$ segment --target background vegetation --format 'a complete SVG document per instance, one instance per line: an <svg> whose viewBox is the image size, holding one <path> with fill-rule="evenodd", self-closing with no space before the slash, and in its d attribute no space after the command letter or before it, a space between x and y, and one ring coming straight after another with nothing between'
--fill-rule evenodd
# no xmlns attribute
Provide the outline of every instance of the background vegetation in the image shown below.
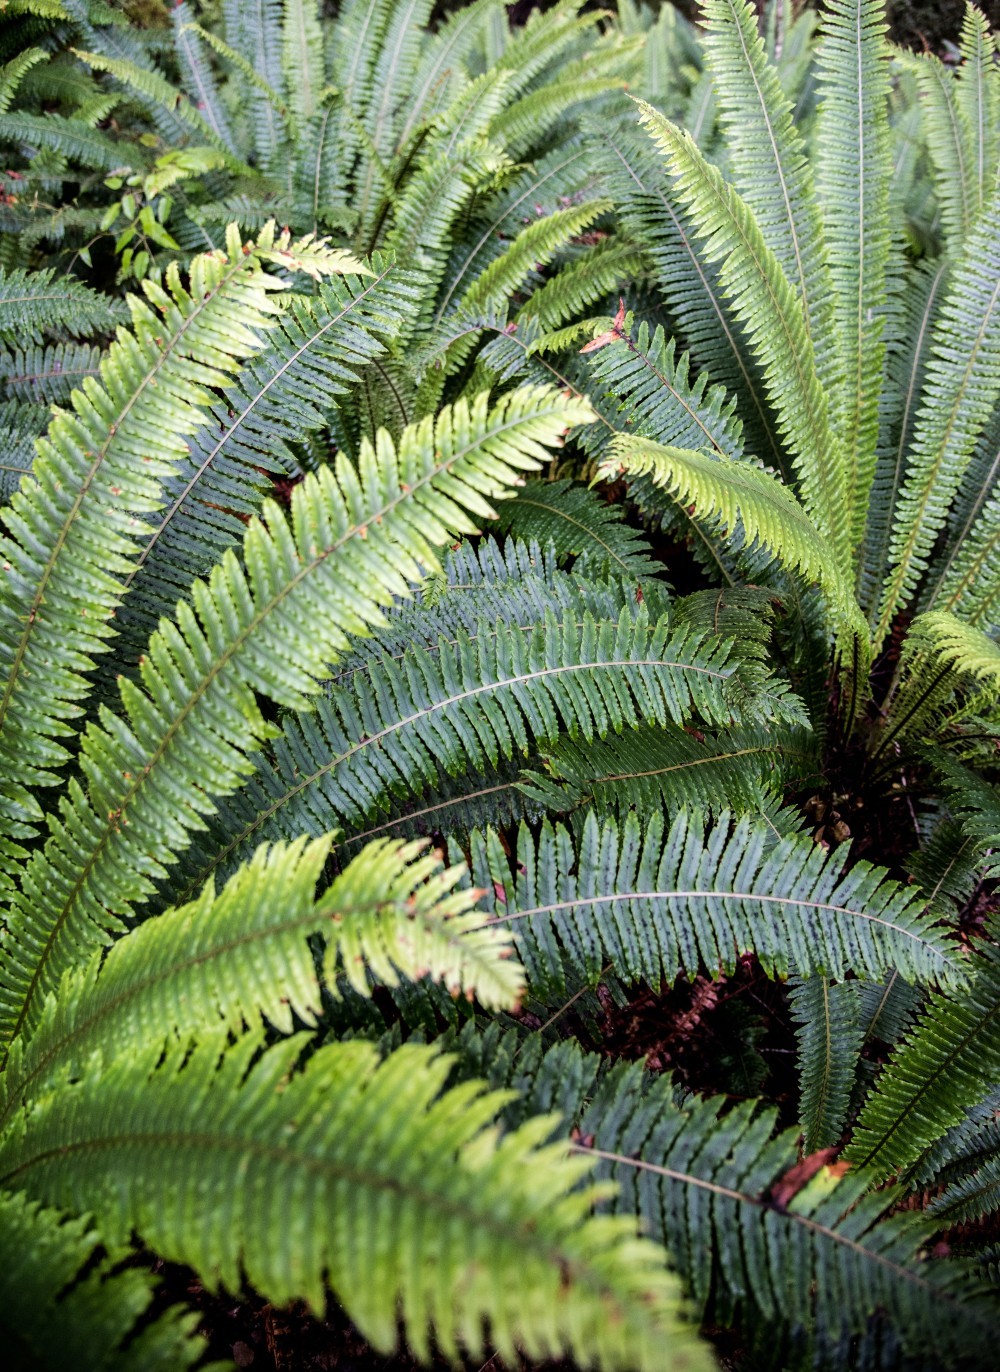
<svg viewBox="0 0 1000 1372"><path fill-rule="evenodd" d="M103 0L0 0L0 424L3 488L0 600L0 1325L16 1366L312 1366L546 1363L609 1368L988 1368L995 1362L1000 1189L1000 964L997 952L1000 525L1000 78L989 15L970 5L946 34L896 6L892 31L880 0L832 0L824 9L706 0L695 23L672 5L433 6L430 0L109 5Z"/></svg>

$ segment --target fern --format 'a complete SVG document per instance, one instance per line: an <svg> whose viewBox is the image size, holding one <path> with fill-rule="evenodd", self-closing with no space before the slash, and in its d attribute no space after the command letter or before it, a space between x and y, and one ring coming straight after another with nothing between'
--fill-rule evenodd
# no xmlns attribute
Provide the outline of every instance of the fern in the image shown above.
<svg viewBox="0 0 1000 1372"><path fill-rule="evenodd" d="M731 825L725 816L707 830L698 816L681 811L668 829L655 812L644 826L632 815L622 825L589 817L576 852L565 829L545 824L537 846L523 827L518 840L518 875L512 878L496 836L473 836L473 879L497 893L487 906L499 922L513 921L530 983L561 989L552 958L557 944L580 975L594 978L609 958L623 977L669 983L682 973L692 977L702 964L714 972L732 971L740 952L751 947L765 968L786 974L792 959L798 969L841 979L849 966L876 980L893 967L909 980L955 982L965 976L947 943L922 914L920 900L863 862L844 871L838 861L800 836L783 839L771 849L767 825L745 818Z"/></svg>
<svg viewBox="0 0 1000 1372"><path fill-rule="evenodd" d="M614 506L602 503L595 493L566 481L546 482L529 482L514 502L507 503L500 512L499 527L502 532L542 544L550 542L561 557L573 556L577 571L595 574L656 575L661 566L650 555L649 544L622 520L621 511Z"/></svg>
<svg viewBox="0 0 1000 1372"><path fill-rule="evenodd" d="M896 1172L906 1176L919 1167L927 1150L947 1128L960 1122L966 1109L981 1099L997 1077L998 1032L997 1021L1000 1011L1000 976L995 948L987 946L977 955L973 980L966 994L934 997L903 1044L898 1048L862 1112L846 1156L858 1164L872 1167L880 1177Z"/></svg>
<svg viewBox="0 0 1000 1372"><path fill-rule="evenodd" d="M831 983L819 976L795 981L790 994L792 1012L797 1022L797 1031L800 1077L800 1120L803 1138L803 1151L807 1154L838 1144L848 1110L863 1038L861 1019L861 985L857 982Z"/></svg>

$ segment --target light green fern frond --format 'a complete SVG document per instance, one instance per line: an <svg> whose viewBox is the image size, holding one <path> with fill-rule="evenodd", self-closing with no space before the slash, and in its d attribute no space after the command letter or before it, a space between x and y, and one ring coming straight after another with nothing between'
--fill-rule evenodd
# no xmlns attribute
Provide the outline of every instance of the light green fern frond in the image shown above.
<svg viewBox="0 0 1000 1372"><path fill-rule="evenodd" d="M843 455L833 437L826 398L816 370L814 350L807 331L801 304L776 256L767 245L751 208L704 157L689 137L651 107L640 103L641 118L668 160L677 180L676 195L690 212L700 235L707 240L703 250L709 261L722 260L721 280L737 317L744 323L765 376L769 397L778 414L780 431L792 455L808 513L833 546L835 572L846 579L852 569L851 518L846 506L846 475Z"/></svg>
<svg viewBox="0 0 1000 1372"><path fill-rule="evenodd" d="M296 1036L261 1053L261 1035L247 1034L228 1047L225 1032L205 1035L197 1046L121 1056L69 1089L41 1098L0 1143L0 1179L46 1201L76 1205L82 1185L102 1210L102 1233L113 1241L135 1232L166 1258L193 1266L210 1289L240 1290L245 1278L275 1305L303 1298L317 1314L325 1308L327 1284L368 1339L386 1354L397 1344L399 1324L418 1357L429 1359L431 1335L445 1356L553 1357L570 1353L581 1367L659 1370L666 1354L677 1369L708 1369L709 1361L683 1317L678 1280L666 1270L661 1249L636 1236L634 1220L590 1215L606 1188L581 1185L590 1160L569 1157L566 1144L545 1144L555 1121L544 1116L501 1138L491 1125L509 1093L485 1093L475 1081L442 1091L452 1062L422 1045L407 1045L380 1062L375 1046L362 1042L330 1043L299 1064L307 1036Z"/></svg>

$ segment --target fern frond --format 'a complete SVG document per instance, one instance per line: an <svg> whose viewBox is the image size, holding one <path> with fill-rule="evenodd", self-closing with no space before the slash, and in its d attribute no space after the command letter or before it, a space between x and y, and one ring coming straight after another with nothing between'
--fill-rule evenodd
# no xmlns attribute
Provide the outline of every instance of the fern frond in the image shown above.
<svg viewBox="0 0 1000 1372"><path fill-rule="evenodd" d="M316 0L284 0L282 30L282 70L290 108L296 119L303 122L316 112L324 83L323 60L323 39Z"/></svg>
<svg viewBox="0 0 1000 1372"><path fill-rule="evenodd" d="M840 576L833 546L820 534L792 492L779 479L751 463L734 461L724 456L669 446L621 433L612 442L601 474L613 476L617 468L637 474L650 474L655 485L667 490L672 500L684 507L694 506L693 516L708 520L720 517L729 532L741 523L751 550L759 545L786 566L821 584L839 620L853 632L863 631L850 589Z"/></svg>
<svg viewBox="0 0 1000 1372"><path fill-rule="evenodd" d="M54 113L38 114L19 110L0 115L0 143L15 145L32 158L47 149L84 168L110 172L126 166L142 166L146 158L132 144L128 145L128 155L122 144L102 130L90 127L81 119L64 117Z"/></svg>
<svg viewBox="0 0 1000 1372"><path fill-rule="evenodd" d="M795 1129L775 1133L776 1112L753 1101L740 1103L686 1096L668 1076L652 1077L635 1064L604 1072L599 1058L565 1042L542 1052L540 1036L477 1030L461 1034L456 1046L474 1071L483 1071L496 1087L516 1086L522 1097L506 1108L513 1124L527 1105L535 1110L558 1109L573 1129L574 1150L599 1160L600 1174L614 1178L621 1187L615 1208L641 1215L676 1263L697 1308L713 1323L727 1325L759 1317L765 1324L770 1355L764 1366L838 1366L853 1355L854 1338L889 1319L896 1359L883 1365L899 1367L900 1341L923 1368L960 1365L963 1355L975 1366L988 1366L996 1336L996 1308L985 1284L961 1260L928 1260L922 1251L933 1240L934 1224L913 1213L891 1214L898 1190L865 1195L870 1177L824 1167L789 1199L782 1182L800 1160Z"/></svg>
<svg viewBox="0 0 1000 1372"><path fill-rule="evenodd" d="M548 812L561 813L593 807L602 814L627 811L630 807L645 816L662 807L670 815L685 806L714 812L759 813L769 794L781 791L792 778L810 774L815 763L807 739L787 730L733 728L713 736L697 735L678 727L659 729L648 727L627 734L585 744L567 738L544 750L541 771L524 771L519 789L542 803Z"/></svg>
<svg viewBox="0 0 1000 1372"><path fill-rule="evenodd" d="M84 675L112 632L109 621L119 595L118 575L128 570L142 525L138 517L157 508L162 483L186 453L185 437L197 429L209 386L223 381L228 370L260 347L260 334L276 311L267 294L281 284L261 271L258 258L230 234L227 254L208 254L192 262L190 291L183 286L176 268L168 271L165 289L146 282L147 301L131 300L133 332L120 331L102 367L101 384L92 378L72 397L73 409L57 412L28 479L14 496L5 520L7 533L0 544L6 569L0 616L0 657L4 666L4 689L0 704L0 753L5 773L5 798L0 810L6 832L18 831L41 814L25 788L53 781L52 769L69 755L57 739L68 734L88 688Z"/></svg>
<svg viewBox="0 0 1000 1372"><path fill-rule="evenodd" d="M988 421L1000 389L1000 192L998 188L964 245L951 274L947 293L937 322L921 407L916 420L908 473L899 498L889 553L891 571L886 581L874 643L882 644L896 612L908 603L928 563L935 538L945 522L948 509L969 464L979 433Z"/></svg>
<svg viewBox="0 0 1000 1372"><path fill-rule="evenodd" d="M920 264L916 273L907 273L900 286L898 312L890 313L886 322L885 382L882 388L880 423L882 427L871 492L859 587L861 602L870 613L873 627L879 608L879 596L887 568L889 543L898 499L906 475L907 457L931 351L935 319L948 281L948 260L942 259Z"/></svg>
<svg viewBox="0 0 1000 1372"><path fill-rule="evenodd" d="M620 1205L638 1208L668 1248L699 1305L724 1323L756 1313L764 1322L771 1352L806 1353L810 1365L835 1366L852 1357L852 1337L872 1332L871 1323L890 1322L887 1367L898 1367L901 1343L924 1368L959 1365L965 1356L973 1366L987 1366L997 1330L996 1308L988 1286L962 1261L930 1262L922 1255L934 1232L933 1223L916 1214L891 1214L898 1190L866 1194L872 1178L863 1172L840 1175L826 1164L788 1200L782 1182L799 1160L794 1131L774 1135L775 1113L752 1102L737 1104L721 1116L724 1100L675 1102L667 1085L652 1088L637 1109L635 1081L620 1080L602 1091L578 1128L594 1136L594 1146L578 1145L583 1155L596 1155L623 1188ZM782 1340L781 1325L792 1326Z"/></svg>
<svg viewBox="0 0 1000 1372"><path fill-rule="evenodd" d="M639 532L623 522L621 507L604 502L587 486L567 480L553 482L532 481L501 509L498 524L503 533L543 546L550 542L560 557L575 557L575 571L592 575L656 576L663 566L652 557L649 545Z"/></svg>
<svg viewBox="0 0 1000 1372"><path fill-rule="evenodd" d="M801 484L806 510L834 548L836 573L846 578L851 569L850 515L846 507L844 460L831 432L826 397L817 374L814 352L806 327L801 304L776 257L765 242L752 210L699 151L690 137L650 107L640 105L641 119L666 157L677 180L676 194L692 215L699 234L708 240L703 250L710 261L723 260L720 278L737 317L745 324L765 377L768 395L777 412L780 431L791 454Z"/></svg>
<svg viewBox="0 0 1000 1372"><path fill-rule="evenodd" d="M703 260L695 243L695 233L689 218L673 202L673 189L666 169L652 147L632 129L611 131L597 127L593 130L607 189L614 198L618 214L631 236L644 246L656 267L658 286L698 367L738 398L738 408L745 425L749 450L770 461L781 461L781 446L773 417L767 405L763 382L741 326L733 319L720 282L717 265Z"/></svg>
<svg viewBox="0 0 1000 1372"><path fill-rule="evenodd" d="M236 145L226 112L220 97L216 81L197 33L193 32L192 13L186 0L181 0L171 8L171 20L174 38L174 49L188 96L211 129L216 143L236 154Z"/></svg>
<svg viewBox="0 0 1000 1372"><path fill-rule="evenodd" d="M872 1168L880 1178L895 1173L910 1176L921 1166L927 1151L946 1129L961 1122L967 1109L981 1099L1000 1077L1000 957L992 943L979 947L973 966L973 979L967 990L955 994L934 993L910 1034L894 1053L864 1107L845 1156L858 1165Z"/></svg>
<svg viewBox="0 0 1000 1372"><path fill-rule="evenodd" d="M996 65L996 40L986 16L973 3L966 3L960 43L963 61L957 73L956 103L969 151L969 202L972 219L976 217L987 204L996 181L1000 146L997 127L1000 122L1000 77Z"/></svg>
<svg viewBox="0 0 1000 1372"><path fill-rule="evenodd" d="M28 271L18 269L7 271L0 267L0 337L4 342L21 348L40 343L45 334L64 332L76 338L91 337L94 333L109 332L124 319L126 313L119 303L93 290L70 275L58 276L54 270Z"/></svg>
<svg viewBox="0 0 1000 1372"><path fill-rule="evenodd" d="M46 346L7 354L0 352L0 392L21 400L50 405L67 399L71 391L80 385L85 377L96 377L99 373L100 349L86 344L50 344Z"/></svg>
<svg viewBox="0 0 1000 1372"><path fill-rule="evenodd" d="M374 278L334 277L321 285L315 297L295 299L267 337L262 350L213 404L210 417L189 440L186 456L165 484L166 509L152 517L153 530L123 581L128 595L116 618L122 637L116 648L116 661L132 666L162 615L169 615L197 576L205 574L228 547L243 541L246 520L259 512L271 478L298 474L299 462L292 445L324 426L330 409L348 394L373 360L382 356L412 310L415 292L411 281L390 261L378 259Z"/></svg>
<svg viewBox="0 0 1000 1372"><path fill-rule="evenodd" d="M406 843L383 838L368 844L321 893L315 890L330 848L329 838L260 847L217 894L210 883L193 902L140 925L84 967L69 974L46 1005L36 1032L13 1050L3 1081L3 1117L7 1123L23 1102L54 1086L65 1074L78 1075L92 1054L132 1053L167 1039L224 1024L235 1032L267 1022L283 1034L292 1034L296 1021L314 1028L323 1009L323 990L336 996L339 977L360 997L371 996L369 973L384 986L429 977L491 1009L512 1008L521 996L523 978L509 932L487 924L474 908L477 892L455 888L463 869L446 869L421 841Z"/></svg>
<svg viewBox="0 0 1000 1372"><path fill-rule="evenodd" d="M647 721L681 723L696 713L710 723L730 720L729 682L737 670L731 643L711 642L686 630L674 633L665 618L652 625L642 609L624 608L617 619L598 623L587 611L580 620L570 611L559 621L549 610L540 621L522 627L483 622L473 635L460 629L451 643L443 639L430 650L413 646L398 661L375 659L354 672L347 688L334 689L314 713L289 720L270 758L255 758L257 773L222 809L223 824L200 847L209 866L198 865L198 884L221 862L230 862L261 838L325 832L337 824L348 832L387 806L393 794L406 799L421 794L442 775L497 767L501 759L554 740L562 731L589 740Z"/></svg>
<svg viewBox="0 0 1000 1372"><path fill-rule="evenodd" d="M832 415L843 457L847 504L852 520L852 545L856 548L863 538L875 469L879 422L879 397L885 350L883 336L887 265L891 242L889 204L892 158L888 109L890 86L887 26L882 0L832 0L822 15L818 53L819 107L816 144L817 192L823 207L825 255L833 290L833 363L827 375L839 378Z"/></svg>
<svg viewBox="0 0 1000 1372"><path fill-rule="evenodd" d="M783 268L791 285L801 298L806 329L818 358L826 350L831 318L831 283L824 253L823 235L805 148L793 121L791 103L783 91L775 67L768 61L754 8L747 0L706 0L704 51L713 80L735 186L755 216L763 238Z"/></svg>
<svg viewBox="0 0 1000 1372"><path fill-rule="evenodd" d="M53 986L68 966L96 944L171 865L214 809L211 798L233 792L254 768L247 755L276 730L263 719L256 693L294 710L308 708L330 663L349 643L348 635L364 633L394 596L405 596L424 567L436 567L435 546L472 527L469 514L492 516L491 497L501 495L523 469L535 469L567 424L587 422L588 407L555 393L523 388L505 395L491 410L485 393L407 431L398 450L381 434L377 449L365 446L357 469L343 457L295 489L289 519L271 502L247 530L242 566L232 551L178 608L176 624L164 621L150 642L138 685L124 678L119 685L126 713L118 718L105 708L85 736L81 763L89 794L75 780L45 849L36 852L24 876L22 892L4 932L0 998L8 1033L37 1017L40 993ZM162 795L171 796L171 813L165 816Z"/></svg>
<svg viewBox="0 0 1000 1372"><path fill-rule="evenodd" d="M216 1033L189 1050L121 1057L76 1087L44 1098L0 1149L0 1179L14 1180L35 1196L75 1203L81 1183L101 1201L102 1229L111 1239L135 1231L166 1258L191 1264L211 1289L240 1290L244 1277L275 1305L301 1298L321 1314L328 1284L370 1342L387 1354L396 1346L399 1322L418 1357L430 1359L430 1332L444 1356L550 1357L569 1352L582 1367L655 1369L669 1347L675 1366L706 1370L710 1363L682 1318L679 1284L666 1270L661 1249L636 1237L633 1220L589 1215L604 1189L580 1185L589 1162L568 1156L565 1144L544 1145L554 1121L543 1117L500 1139L491 1125L507 1093L485 1093L477 1082L442 1091L451 1061L422 1045L406 1045L381 1061L373 1045L355 1041L321 1047L299 1068L305 1036L297 1036L260 1054L260 1035L246 1035L229 1049ZM287 1224L295 1212L310 1216L307 1227Z"/></svg>
<svg viewBox="0 0 1000 1372"><path fill-rule="evenodd" d="M196 1335L197 1313L176 1306L143 1327L153 1299L157 1279L141 1268L115 1266L129 1251L122 1246L111 1255L102 1254L102 1236L89 1222L43 1208L20 1193L0 1195L0 1327L11 1366L43 1372L58 1372L70 1356L78 1366L101 1372L165 1372L194 1366L204 1352L205 1341Z"/></svg>
<svg viewBox="0 0 1000 1372"><path fill-rule="evenodd" d="M883 870L859 862L845 872L842 857L826 853L804 835L783 838L773 846L767 823L746 817L732 824L726 815L707 829L699 815L680 811L667 830L661 815L653 813L644 830L637 816L629 815L621 826L589 815L576 851L566 828L545 824L537 844L525 827L520 829L515 876L495 834L472 836L473 879L487 890L486 907L498 922L512 922L532 989L550 986L560 964L552 954L557 943L578 975L593 980L609 960L624 979L672 983L681 973L691 978L703 964L711 973L731 971L742 952L753 951L769 974L785 975L793 964L801 973L822 972L838 981L849 968L877 980L894 968L909 980L952 983L965 977L952 946L923 914L919 895L885 878Z"/></svg>
<svg viewBox="0 0 1000 1372"><path fill-rule="evenodd" d="M802 1148L805 1155L837 1144L844 1127L864 1036L861 1015L861 985L856 980L831 984L823 975L791 981L789 992L790 1008L797 1025L796 1033L800 1095L799 1118L803 1139Z"/></svg>

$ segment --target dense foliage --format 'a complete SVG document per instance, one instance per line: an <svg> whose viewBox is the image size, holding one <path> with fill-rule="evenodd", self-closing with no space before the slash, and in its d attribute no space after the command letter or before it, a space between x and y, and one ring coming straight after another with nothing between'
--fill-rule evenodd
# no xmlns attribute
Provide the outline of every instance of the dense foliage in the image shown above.
<svg viewBox="0 0 1000 1372"><path fill-rule="evenodd" d="M972 4L949 60L891 47L882 0L828 0L821 16L783 1L705 0L697 27L672 8L621 0L613 13L562 0L516 24L500 0L473 0L438 20L431 0L140 2L0 0L0 430L4 446L0 600L0 1328L17 1367L176 1369L213 1357L195 1312L158 1296L152 1258L186 1265L207 1290L342 1307L376 1349L460 1361L566 1358L581 1368L954 1368L994 1365L1000 1199L1000 865L1000 75L995 34Z"/></svg>

